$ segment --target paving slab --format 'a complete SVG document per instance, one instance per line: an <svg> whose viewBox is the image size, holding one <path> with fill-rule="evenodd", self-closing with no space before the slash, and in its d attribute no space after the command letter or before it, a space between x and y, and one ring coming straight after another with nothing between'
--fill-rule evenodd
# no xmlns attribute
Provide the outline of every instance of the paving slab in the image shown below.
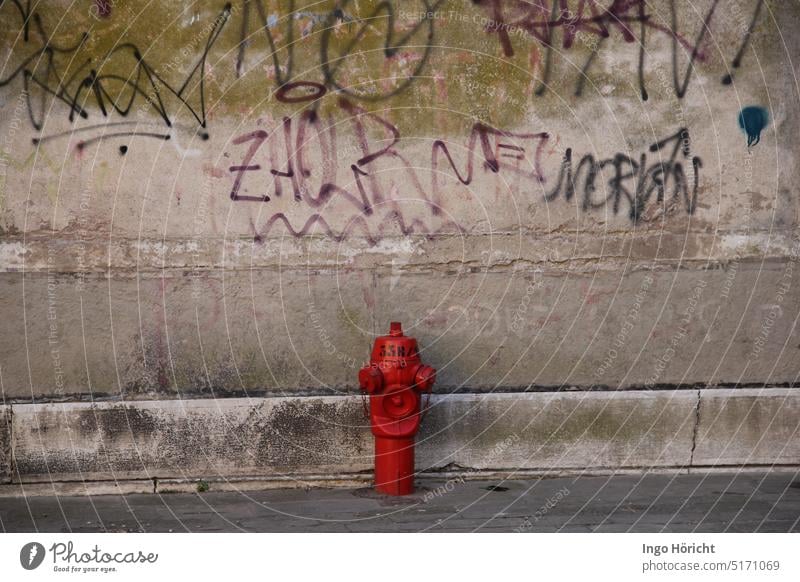
<svg viewBox="0 0 800 582"><path fill-rule="evenodd" d="M430 494L447 483L443 480L422 479L416 493L403 499L380 496L364 488L351 489L275 490L255 492L222 492L61 497L0 498L0 526L4 532L180 532L241 531L264 532L468 532L562 532L571 531L660 532L714 532L741 531L800 532L800 474L791 471L690 474L656 474L546 478L509 481L487 480L465 481L444 489L445 493L434 496Z"/></svg>

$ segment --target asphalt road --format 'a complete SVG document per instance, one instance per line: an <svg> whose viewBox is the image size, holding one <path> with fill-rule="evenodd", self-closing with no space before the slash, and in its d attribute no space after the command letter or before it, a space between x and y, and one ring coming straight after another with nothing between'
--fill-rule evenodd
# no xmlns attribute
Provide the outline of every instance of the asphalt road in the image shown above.
<svg viewBox="0 0 800 582"><path fill-rule="evenodd" d="M271 532L420 532L432 531L485 532L592 532L800 532L800 474L791 472L751 473L663 474L549 478L505 481L422 480L417 493L405 498L384 498L367 489L332 489L186 493L57 497L0 498L0 528L7 532L94 532L98 531L197 532L244 531Z"/></svg>

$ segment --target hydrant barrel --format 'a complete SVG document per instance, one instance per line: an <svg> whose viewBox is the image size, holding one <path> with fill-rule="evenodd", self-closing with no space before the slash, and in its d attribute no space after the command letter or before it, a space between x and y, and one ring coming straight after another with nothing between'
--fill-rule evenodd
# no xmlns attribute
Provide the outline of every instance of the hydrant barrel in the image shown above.
<svg viewBox="0 0 800 582"><path fill-rule="evenodd" d="M416 339L403 335L401 322L391 322L389 335L376 338L369 363L359 371L359 383L362 390L370 396L369 412L372 432L375 438L375 487L380 492L391 495L405 495L414 491L414 438L419 429L421 410L421 394L430 392L435 381L436 370L421 363Z"/></svg>
<svg viewBox="0 0 800 582"><path fill-rule="evenodd" d="M414 471L415 467L414 438L400 439L375 437L375 487L379 492L396 496L408 495L414 492Z"/></svg>

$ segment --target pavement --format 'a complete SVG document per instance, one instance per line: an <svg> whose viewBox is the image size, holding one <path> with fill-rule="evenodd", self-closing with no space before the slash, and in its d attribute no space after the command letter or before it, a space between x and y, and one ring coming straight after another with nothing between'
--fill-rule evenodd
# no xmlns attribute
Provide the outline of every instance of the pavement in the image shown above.
<svg viewBox="0 0 800 582"><path fill-rule="evenodd" d="M502 480L427 479L418 481L418 491L409 497L395 498L378 495L370 489L284 489L280 490L188 493L166 493L64 497L0 497L0 528L6 532L309 532L595 532L800 532L800 472L743 472L733 473L616 475Z"/></svg>

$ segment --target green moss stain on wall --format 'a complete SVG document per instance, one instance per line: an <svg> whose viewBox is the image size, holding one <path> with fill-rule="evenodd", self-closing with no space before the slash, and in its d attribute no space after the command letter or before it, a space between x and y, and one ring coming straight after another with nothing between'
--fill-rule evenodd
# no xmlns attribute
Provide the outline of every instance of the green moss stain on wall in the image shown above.
<svg viewBox="0 0 800 582"><path fill-rule="evenodd" d="M78 6L65 2L29 8L6 1L0 8L0 42L12 59L0 78L23 85L19 67L31 71L31 92L40 112L54 95L59 109L69 111L71 99L98 123L115 103L129 115L194 124L205 106L207 117L282 117L310 107L301 94L326 92L314 106L321 115L337 115L342 96L394 123L403 135L462 134L477 120L502 129L513 129L533 111L540 118L559 115L576 103L576 94L639 98L638 56L642 31L637 7L614 8L615 3L589 8L583 3L543 3L538 8L522 2L500 2L497 14L493 2L403 0L399 2L340 0L253 0L141 3L130 0L100 0ZM648 64L641 75L654 95L668 96L673 80L669 56L673 41L678 44L680 78L689 65L694 44L699 47L695 64L721 65L732 58L759 1L742 1L723 12L710 2L691 13L680 7L676 32L670 29L668 2L646 3ZM729 56L712 49L703 35L703 11L714 32L714 43L732 46ZM278 88L288 82L304 83L288 93L294 103L280 102ZM764 37L764 18L756 20L752 42ZM533 97L544 81L548 90L544 96Z"/></svg>
<svg viewBox="0 0 800 582"><path fill-rule="evenodd" d="M393 21L378 2L345 2L339 11L336 2L297 1L289 14L290 2L279 3L252 1L142 4L126 0L107 1L107 14L100 16L96 7L62 5L37 8L27 15L9 2L0 9L6 25L0 31L0 42L11 54L12 67L4 75L23 65L51 88L62 89L56 108L68 116L71 100L88 114L87 120L97 123L114 118L113 103L126 114L159 121L161 108L171 121L187 124L195 122L189 107L201 116L200 88L202 59L205 53L203 88L207 118L223 116L280 117L308 108L309 102L281 103L275 91L286 81L310 83L291 92L292 99L316 90L311 83L327 86L327 92L316 105L320 115L337 114L341 96L392 121L405 136L467 130L477 119L498 127L514 124L524 117L539 67L530 68L530 52L536 48L531 39L515 36L516 55L506 59L494 34L484 32L479 23L485 20L485 10L471 3L443 2L432 19L418 18L425 10L425 2L394 3ZM33 83L33 100L50 97L42 88Z"/></svg>

